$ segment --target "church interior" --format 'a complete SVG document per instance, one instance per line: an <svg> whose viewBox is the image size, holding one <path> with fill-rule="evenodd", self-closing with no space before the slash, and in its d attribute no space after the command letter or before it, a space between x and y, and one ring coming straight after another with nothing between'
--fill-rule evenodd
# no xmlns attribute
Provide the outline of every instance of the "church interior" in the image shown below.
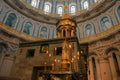
<svg viewBox="0 0 120 80"><path fill-rule="evenodd" d="M120 22L120 0L0 0L0 80L120 80Z"/></svg>

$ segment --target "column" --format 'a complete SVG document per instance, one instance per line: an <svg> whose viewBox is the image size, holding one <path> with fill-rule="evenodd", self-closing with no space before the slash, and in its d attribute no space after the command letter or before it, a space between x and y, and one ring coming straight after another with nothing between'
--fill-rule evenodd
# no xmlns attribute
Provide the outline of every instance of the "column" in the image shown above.
<svg viewBox="0 0 120 80"><path fill-rule="evenodd" d="M98 60L100 60L100 64L101 76L102 80L112 80L112 76L109 62L107 58L103 57L102 57Z"/></svg>
<svg viewBox="0 0 120 80"><path fill-rule="evenodd" d="M78 9L76 10L80 11L80 5L81 7L79 0L77 0L77 2L76 6Z"/></svg>
<svg viewBox="0 0 120 80"><path fill-rule="evenodd" d="M67 30L68 29L65 29L66 35L65 37L68 37Z"/></svg>
<svg viewBox="0 0 120 80"><path fill-rule="evenodd" d="M40 9L44 10L43 9L44 5L44 0L41 0L40 5Z"/></svg>
<svg viewBox="0 0 120 80"><path fill-rule="evenodd" d="M112 55L109 57L109 61L111 70L113 80L117 80L117 75L114 62Z"/></svg>
<svg viewBox="0 0 120 80"><path fill-rule="evenodd" d="M61 31L61 38L63 38L63 28Z"/></svg>
<svg viewBox="0 0 120 80"><path fill-rule="evenodd" d="M56 13L56 9L55 11L56 7L56 1L53 1L52 13Z"/></svg>
<svg viewBox="0 0 120 80"><path fill-rule="evenodd" d="M14 65L14 55L13 57L11 56L7 56L6 58L5 56L1 67L0 75L3 76L10 76L11 71L12 69L13 63Z"/></svg>
<svg viewBox="0 0 120 80"><path fill-rule="evenodd" d="M97 76L97 80L102 80L101 77L101 72L100 68L99 59L97 59L95 60L96 66Z"/></svg>
<svg viewBox="0 0 120 80"><path fill-rule="evenodd" d="M118 55L116 55L119 68L120 71L120 56Z"/></svg>
<svg viewBox="0 0 120 80"><path fill-rule="evenodd" d="M93 68L92 61L90 58L89 62L90 74L90 79L87 80L94 80Z"/></svg>
<svg viewBox="0 0 120 80"><path fill-rule="evenodd" d="M5 54L4 50L4 46L1 54L0 63L0 72L1 70L1 69L3 62ZM1 48L1 47L0 46L0 48Z"/></svg>

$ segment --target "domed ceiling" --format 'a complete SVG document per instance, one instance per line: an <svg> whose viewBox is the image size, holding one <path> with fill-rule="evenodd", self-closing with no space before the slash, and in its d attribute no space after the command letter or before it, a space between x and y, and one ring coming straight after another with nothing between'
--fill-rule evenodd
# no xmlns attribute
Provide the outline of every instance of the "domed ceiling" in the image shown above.
<svg viewBox="0 0 120 80"><path fill-rule="evenodd" d="M67 7L67 13L69 13L70 14L72 19L74 19L77 23L85 21L96 16L100 11L104 11L104 9L106 9L111 8L107 5L111 5L110 2L112 0L5 0L5 2L6 2L21 13L37 21L43 22L51 24L55 24L60 20L62 16L66 11L66 5Z"/></svg>
<svg viewBox="0 0 120 80"><path fill-rule="evenodd" d="M96 3L99 3L103 1L104 0L25 0L26 2L30 4L30 5L34 7L42 10L48 13L53 13L60 14L60 15L65 13L65 7L67 4L68 8L68 13L74 14L75 13L81 10L88 9L89 9L90 6Z"/></svg>

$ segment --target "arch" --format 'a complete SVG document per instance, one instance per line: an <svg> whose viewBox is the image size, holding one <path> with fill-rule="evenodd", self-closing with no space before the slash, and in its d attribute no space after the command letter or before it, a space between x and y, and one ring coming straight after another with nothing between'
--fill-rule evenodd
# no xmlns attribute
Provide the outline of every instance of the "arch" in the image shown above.
<svg viewBox="0 0 120 80"><path fill-rule="evenodd" d="M71 3L69 6L69 13L75 13L76 11L76 4L75 3Z"/></svg>
<svg viewBox="0 0 120 80"><path fill-rule="evenodd" d="M94 4L95 3L100 0L94 0Z"/></svg>
<svg viewBox="0 0 120 80"><path fill-rule="evenodd" d="M83 9L88 9L89 7L89 1L87 0L82 0L81 3L82 10Z"/></svg>
<svg viewBox="0 0 120 80"><path fill-rule="evenodd" d="M31 5L34 7L38 8L39 6L39 4L40 0L31 0Z"/></svg>
<svg viewBox="0 0 120 80"><path fill-rule="evenodd" d="M51 12L52 4L49 2L45 2L44 7L44 11L47 12Z"/></svg>
<svg viewBox="0 0 120 80"><path fill-rule="evenodd" d="M58 4L60 5L57 5L57 11L56 9L57 13L58 14L62 15L64 12L64 6L62 4Z"/></svg>
<svg viewBox="0 0 120 80"><path fill-rule="evenodd" d="M88 55L88 57L95 56L96 56L98 55L94 52L90 52Z"/></svg>
<svg viewBox="0 0 120 80"><path fill-rule="evenodd" d="M120 50L115 47L111 47L107 49L106 48L105 54L107 54L107 55L112 51L118 51Z"/></svg>
<svg viewBox="0 0 120 80"><path fill-rule="evenodd" d="M10 10L11 11L6 12L6 13L3 19L3 22L7 25L15 29L17 28L19 20L19 17L14 13Z"/></svg>
<svg viewBox="0 0 120 80"><path fill-rule="evenodd" d="M83 34L84 32L84 37L88 37L95 34L96 33L94 25L91 23L86 25L85 26L83 32L84 30Z"/></svg>
<svg viewBox="0 0 120 80"><path fill-rule="evenodd" d="M42 26L44 27L41 27L39 35L40 37L46 39L48 35L47 34L48 30L46 26Z"/></svg>
<svg viewBox="0 0 120 80"><path fill-rule="evenodd" d="M118 6L117 11L117 12L120 18L120 6Z"/></svg>
<svg viewBox="0 0 120 80"><path fill-rule="evenodd" d="M115 15L118 23L120 23L120 6L117 6L115 10Z"/></svg>
<svg viewBox="0 0 120 80"><path fill-rule="evenodd" d="M101 31L104 31L112 27L113 26L111 18L109 16L105 16L101 18L100 23L101 27Z"/></svg>
<svg viewBox="0 0 120 80"><path fill-rule="evenodd" d="M23 32L29 35L33 35L34 27L33 23L29 21L25 20L23 23L22 31L20 32Z"/></svg>

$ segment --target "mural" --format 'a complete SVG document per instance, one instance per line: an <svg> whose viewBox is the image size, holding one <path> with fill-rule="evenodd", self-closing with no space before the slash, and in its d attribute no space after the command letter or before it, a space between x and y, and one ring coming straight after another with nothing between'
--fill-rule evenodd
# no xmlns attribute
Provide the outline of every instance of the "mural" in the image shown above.
<svg viewBox="0 0 120 80"><path fill-rule="evenodd" d="M45 39L46 37L47 39L47 28L46 27L42 27L40 33L40 37Z"/></svg>
<svg viewBox="0 0 120 80"><path fill-rule="evenodd" d="M12 13L11 12L8 16L6 21L5 24L11 27L15 27L16 21L17 21L17 17L16 14Z"/></svg>
<svg viewBox="0 0 120 80"><path fill-rule="evenodd" d="M31 22L26 22L24 26L23 32L27 34L31 34L30 35L32 34L33 26Z"/></svg>
<svg viewBox="0 0 120 80"><path fill-rule="evenodd" d="M104 31L112 27L112 23L110 19L106 16L102 18L100 22L102 30L103 31Z"/></svg>
<svg viewBox="0 0 120 80"><path fill-rule="evenodd" d="M85 31L85 37L87 37L91 35L92 35L92 26L93 25L89 24L87 26L86 24Z"/></svg>

